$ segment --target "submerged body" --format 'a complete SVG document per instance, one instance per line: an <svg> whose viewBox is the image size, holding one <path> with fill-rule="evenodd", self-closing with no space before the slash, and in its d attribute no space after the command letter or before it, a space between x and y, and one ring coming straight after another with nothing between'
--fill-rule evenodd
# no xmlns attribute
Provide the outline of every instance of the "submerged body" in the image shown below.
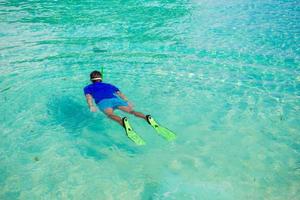
<svg viewBox="0 0 300 200"><path fill-rule="evenodd" d="M102 74L97 71L93 71L90 75L90 79L92 83L84 88L84 92L89 107L92 112L97 112L97 107L103 112L110 118L117 122L124 127L124 124L122 118L115 114L114 115L114 110L117 109L124 111L146 120L146 116L142 113L133 110L132 104L128 102L128 100L124 94L122 94L120 90L115 86L111 84L105 83L102 82ZM94 105L94 101L97 106Z"/></svg>
<svg viewBox="0 0 300 200"><path fill-rule="evenodd" d="M141 137L132 129L127 118L125 117L122 118L114 113L114 109L118 109L134 115L147 121L157 132L159 134L168 140L172 140L176 137L174 133L167 129L157 124L154 120L150 115L144 115L143 113L133 110L132 104L128 102L128 100L124 94L115 86L111 84L102 82L102 75L99 71L95 71L90 74L90 78L93 83L89 85L84 88L84 93L86 97L87 103L89 107L92 112L96 112L98 108L110 118L118 123L125 128L126 133L129 138L138 145L144 145L145 143ZM95 103L97 107L94 104Z"/></svg>

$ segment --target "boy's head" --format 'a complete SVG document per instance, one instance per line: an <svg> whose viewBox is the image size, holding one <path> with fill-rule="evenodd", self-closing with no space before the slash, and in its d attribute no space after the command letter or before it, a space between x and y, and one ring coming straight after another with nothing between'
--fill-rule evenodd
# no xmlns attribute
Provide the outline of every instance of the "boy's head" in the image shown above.
<svg viewBox="0 0 300 200"><path fill-rule="evenodd" d="M102 74L98 71L94 71L90 73L90 79L93 83L98 82L102 82Z"/></svg>

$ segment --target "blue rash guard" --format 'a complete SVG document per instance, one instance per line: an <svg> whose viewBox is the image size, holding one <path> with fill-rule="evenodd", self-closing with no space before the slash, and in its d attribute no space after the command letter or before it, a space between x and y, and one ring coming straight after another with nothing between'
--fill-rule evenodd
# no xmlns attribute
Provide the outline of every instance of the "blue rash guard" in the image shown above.
<svg viewBox="0 0 300 200"><path fill-rule="evenodd" d="M96 82L89 85L84 88L84 94L90 94L94 99L96 104L97 104L101 101L105 99L118 98L113 94L119 91L119 89L113 85L107 83L97 82Z"/></svg>

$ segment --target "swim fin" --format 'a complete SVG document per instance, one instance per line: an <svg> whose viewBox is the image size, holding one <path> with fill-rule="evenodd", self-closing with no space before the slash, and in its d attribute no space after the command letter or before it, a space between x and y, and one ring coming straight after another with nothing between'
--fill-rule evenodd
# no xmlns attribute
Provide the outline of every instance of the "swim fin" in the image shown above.
<svg viewBox="0 0 300 200"><path fill-rule="evenodd" d="M171 141L175 139L176 138L176 134L168 129L160 125L149 115L147 115L146 118L147 118L147 122L155 129L158 134L162 136L162 137L168 141Z"/></svg>
<svg viewBox="0 0 300 200"><path fill-rule="evenodd" d="M140 145L144 145L146 144L144 140L134 131L133 130L126 116L122 119L124 127L125 128L126 134L130 140L131 139L135 144Z"/></svg>

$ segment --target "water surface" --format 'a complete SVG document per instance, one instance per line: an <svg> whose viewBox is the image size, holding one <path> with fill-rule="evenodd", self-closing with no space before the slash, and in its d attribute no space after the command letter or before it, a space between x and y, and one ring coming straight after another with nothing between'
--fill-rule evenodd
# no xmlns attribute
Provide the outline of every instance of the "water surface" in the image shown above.
<svg viewBox="0 0 300 200"><path fill-rule="evenodd" d="M185 199L299 199L300 195L300 119L300 47L299 2L290 0L268 0L263 2L246 0L215 1L211 0L121 1L70 1L13 1L1 0L0 6L0 199ZM146 147L136 147L125 135L123 129L100 113L96 114L88 112L82 89L89 81L89 72L103 66L105 70L105 80L118 86L134 104L137 110L151 114L160 122L176 132L178 136L176 142L168 142L159 137L145 121L129 116L132 126L147 142ZM122 117L126 114L118 112Z"/></svg>

